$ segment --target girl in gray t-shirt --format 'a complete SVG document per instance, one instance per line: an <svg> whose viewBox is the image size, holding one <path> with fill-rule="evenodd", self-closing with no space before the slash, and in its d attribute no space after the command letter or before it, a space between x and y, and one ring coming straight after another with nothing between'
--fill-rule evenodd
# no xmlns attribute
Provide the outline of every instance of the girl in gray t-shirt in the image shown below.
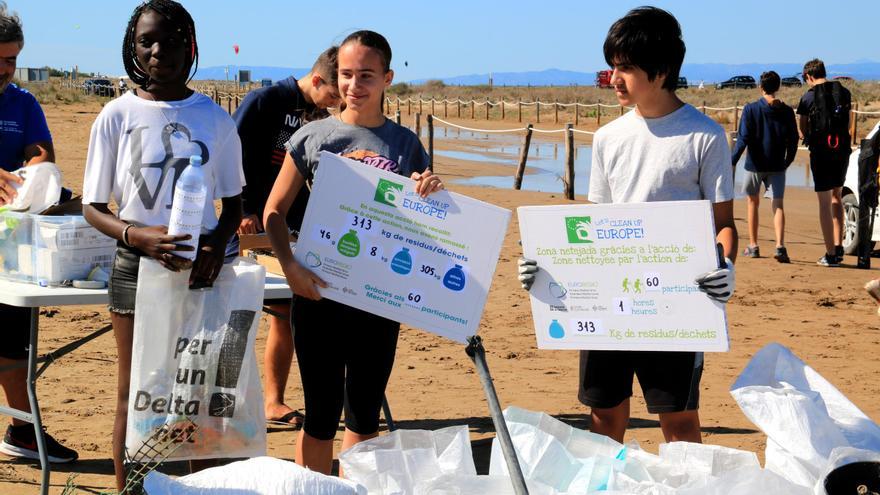
<svg viewBox="0 0 880 495"><path fill-rule="evenodd" d="M339 89L345 106L340 115L308 124L295 133L287 145L288 154L265 206L264 225L294 296L291 309L296 354L302 380L306 417L297 445L296 462L318 472L330 475L334 439L341 414L345 410L345 431L342 450L378 434L379 416L385 389L393 365L399 329L399 323L320 297L318 287L328 286L317 275L294 260L289 245L285 219L288 209L305 183L312 181L319 162L320 151L329 151L413 179L416 192L424 197L443 187L441 180L427 169L428 157L417 136L410 131L386 119L382 112L384 91L392 81L393 73L390 69L391 49L384 37L372 31L358 31L347 37L340 46L338 55Z"/></svg>

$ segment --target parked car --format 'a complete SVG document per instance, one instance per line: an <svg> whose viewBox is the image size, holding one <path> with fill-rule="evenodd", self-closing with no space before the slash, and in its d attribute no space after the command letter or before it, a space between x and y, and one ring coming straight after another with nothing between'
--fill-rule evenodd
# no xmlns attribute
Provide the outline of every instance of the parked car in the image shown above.
<svg viewBox="0 0 880 495"><path fill-rule="evenodd" d="M685 89L689 87L688 80L684 77L679 77L678 80L677 84L676 89Z"/></svg>
<svg viewBox="0 0 880 495"><path fill-rule="evenodd" d="M835 76L831 79L841 81L853 81L854 79L853 77L844 75L837 75L839 76Z"/></svg>
<svg viewBox="0 0 880 495"><path fill-rule="evenodd" d="M801 87L803 83L802 82L799 77L795 76L788 77L782 78L780 82L782 87Z"/></svg>
<svg viewBox="0 0 880 495"><path fill-rule="evenodd" d="M86 79L83 83L82 87L84 92L89 95L93 95L109 97L115 96L116 91L112 82L108 79L91 78L93 79Z"/></svg>
<svg viewBox="0 0 880 495"><path fill-rule="evenodd" d="M734 88L735 89L739 88L752 89L757 87L756 80L751 76L744 75L740 76L735 76L723 82L716 84L716 89Z"/></svg>
<svg viewBox="0 0 880 495"><path fill-rule="evenodd" d="M842 192L842 200L844 212L843 247L846 255L857 255L858 246L861 240L858 227L859 207L859 199L858 164L860 152L855 149L850 156L845 181ZM875 242L880 241L880 207L874 214L871 242L872 250Z"/></svg>
<svg viewBox="0 0 880 495"><path fill-rule="evenodd" d="M595 85L600 88L611 88L612 86L611 82L612 70L601 70L596 73Z"/></svg>

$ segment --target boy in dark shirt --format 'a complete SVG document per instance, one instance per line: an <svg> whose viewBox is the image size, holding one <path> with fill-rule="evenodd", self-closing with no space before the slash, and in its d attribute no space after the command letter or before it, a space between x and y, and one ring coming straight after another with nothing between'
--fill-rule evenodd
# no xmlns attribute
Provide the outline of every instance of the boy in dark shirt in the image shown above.
<svg viewBox="0 0 880 495"><path fill-rule="evenodd" d="M799 129L810 150L810 166L819 203L819 219L826 249L826 254L816 262L821 266L832 267L839 266L843 259L842 235L843 227L842 187L844 183L850 152L850 137L848 132L833 139L829 136L812 135L811 112L815 104L816 89L822 86L822 91L829 95L838 92L840 96L839 106L846 108L847 116L851 101L851 93L837 81L827 81L824 63L817 58L807 62L804 67L803 76L810 89L801 99L797 109Z"/></svg>
<svg viewBox="0 0 880 495"><path fill-rule="evenodd" d="M785 219L783 205L786 171L796 156L799 137L793 109L775 97L781 82L779 75L772 70L761 74L760 85L762 97L744 107L732 159L734 167L744 152L748 150L744 167L746 172L743 183L743 191L748 197L749 244L742 253L746 257L759 258L759 249L757 244L758 214L761 183L771 190L776 242L775 259L783 264L791 262L784 244L784 231Z"/></svg>
<svg viewBox="0 0 880 495"><path fill-rule="evenodd" d="M336 63L337 47L331 47L320 55L309 73L298 80L291 76L270 87L258 89L249 93L233 116L237 126L242 145L243 162L246 184L242 194L243 216L238 234L256 234L264 231L261 221L265 204L286 154L285 144L298 129L308 122L328 116L326 108L339 104ZM302 425L302 415L284 403L284 392L294 352L293 339L289 323L290 311L289 300L268 302L269 308L282 317L271 316L265 354L265 412L267 421L298 426ZM299 195L287 218L288 228L299 231L309 195L304 193Z"/></svg>

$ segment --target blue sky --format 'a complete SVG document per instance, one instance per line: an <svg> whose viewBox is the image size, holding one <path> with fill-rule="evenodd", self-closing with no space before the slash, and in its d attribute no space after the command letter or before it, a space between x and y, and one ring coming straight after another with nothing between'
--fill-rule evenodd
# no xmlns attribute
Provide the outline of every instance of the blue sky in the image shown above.
<svg viewBox="0 0 880 495"><path fill-rule="evenodd" d="M608 27L631 8L645 2L620 0L534 1L371 1L183 0L195 19L201 57L200 66L249 65L292 67L309 67L317 54L355 29L366 28L381 32L389 39L394 53L393 67L398 81L476 73L525 71L555 68L588 72L605 66L601 50ZM682 25L687 49L686 63L802 62L816 56L830 63L848 63L866 59L880 60L880 37L876 36L880 7L878 0L843 0L829 6L827 0L768 0L686 1L672 0L653 3L672 12ZM24 24L26 44L19 60L19 67L48 66L69 68L76 64L83 70L122 75L120 48L124 28L137 2L124 0L6 0L10 9L19 12ZM807 33L808 26L820 26L814 18L821 12L823 33ZM232 44L240 45L240 55L234 55Z"/></svg>

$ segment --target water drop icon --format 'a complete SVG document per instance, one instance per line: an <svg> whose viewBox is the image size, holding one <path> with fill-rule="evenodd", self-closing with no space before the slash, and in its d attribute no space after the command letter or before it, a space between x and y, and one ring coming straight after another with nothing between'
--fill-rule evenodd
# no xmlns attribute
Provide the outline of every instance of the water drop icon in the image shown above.
<svg viewBox="0 0 880 495"><path fill-rule="evenodd" d="M549 327L549 333L550 337L556 339L560 339L565 336L565 332L563 326L557 321L559 320L553 319Z"/></svg>
<svg viewBox="0 0 880 495"><path fill-rule="evenodd" d="M391 267L394 272L404 275L409 274L412 269L412 258L409 252L408 248L403 248L397 253L396 253L391 262Z"/></svg>
<svg viewBox="0 0 880 495"><path fill-rule="evenodd" d="M466 280L465 274L461 265L456 264L454 267L447 271L443 279L444 286L453 291L460 291L464 289Z"/></svg>

